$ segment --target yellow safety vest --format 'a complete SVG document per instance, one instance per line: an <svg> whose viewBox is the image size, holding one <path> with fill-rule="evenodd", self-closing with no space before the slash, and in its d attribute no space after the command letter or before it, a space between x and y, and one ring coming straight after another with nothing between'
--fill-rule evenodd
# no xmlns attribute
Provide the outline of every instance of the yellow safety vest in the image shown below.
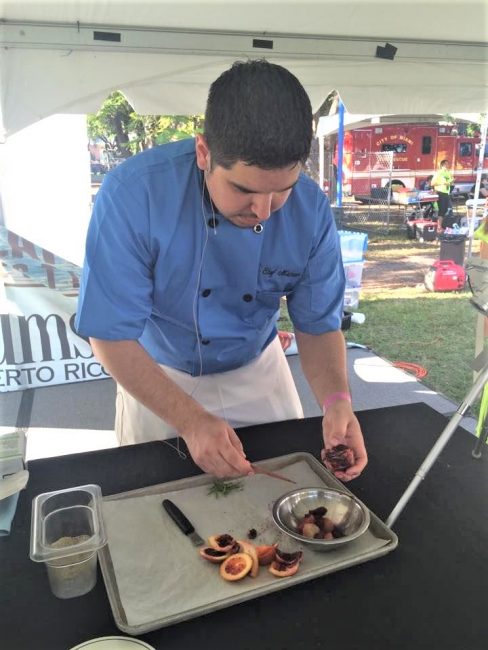
<svg viewBox="0 0 488 650"><path fill-rule="evenodd" d="M432 184L436 192L449 193L450 191L450 187L454 179L454 178L450 171L446 169L439 169L434 176L432 180Z"/></svg>

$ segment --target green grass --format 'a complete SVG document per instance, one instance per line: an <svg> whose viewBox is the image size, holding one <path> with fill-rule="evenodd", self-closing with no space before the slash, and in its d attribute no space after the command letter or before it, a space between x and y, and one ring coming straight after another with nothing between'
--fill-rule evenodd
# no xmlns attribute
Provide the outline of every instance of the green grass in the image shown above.
<svg viewBox="0 0 488 650"><path fill-rule="evenodd" d="M477 311L469 304L469 293L426 293L420 288L406 288L393 291L386 290L372 293L362 292L358 310L366 316L365 322L360 325L352 324L351 329L345 332L346 340L368 346L377 355L391 362L406 362L420 365L428 374L421 381L435 391L458 403L462 401L473 381L473 373L471 366L475 352L475 332ZM278 328L288 331L293 330L284 302Z"/></svg>
<svg viewBox="0 0 488 650"><path fill-rule="evenodd" d="M346 340L369 346L378 356L393 362L397 361L417 364L424 368L428 373L422 381L435 391L443 394L457 403L461 402L473 380L471 365L474 358L475 346L476 311L470 306L468 293L435 293L427 294L418 288L406 288L393 291L362 293L359 309L367 317L363 325L353 325L346 333Z"/></svg>

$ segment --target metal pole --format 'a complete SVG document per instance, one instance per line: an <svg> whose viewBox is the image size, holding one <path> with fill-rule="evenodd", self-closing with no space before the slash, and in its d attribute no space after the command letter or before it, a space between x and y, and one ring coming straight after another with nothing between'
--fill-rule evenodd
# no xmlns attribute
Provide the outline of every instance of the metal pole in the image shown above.
<svg viewBox="0 0 488 650"><path fill-rule="evenodd" d="M322 135L318 137L319 151L319 184L322 191L324 191L324 179L325 175L324 162L324 143L325 139Z"/></svg>
<svg viewBox="0 0 488 650"><path fill-rule="evenodd" d="M386 525L391 527L401 513L420 483L425 477L456 429L459 423L467 410L476 399L480 393L488 379L488 363L482 371L466 396L450 420L420 467L417 471L413 479L400 499L386 520Z"/></svg>
<svg viewBox="0 0 488 650"><path fill-rule="evenodd" d="M392 180L393 158L394 153L391 151L387 152L388 158L389 169L388 170L388 181L387 204L387 232L389 232L390 218L391 203L392 193L392 186L391 184Z"/></svg>
<svg viewBox="0 0 488 650"><path fill-rule="evenodd" d="M338 155L337 160L337 197L336 202L338 207L342 207L343 189L343 157L344 135L344 105L341 100L339 100L338 109L338 128L337 151Z"/></svg>

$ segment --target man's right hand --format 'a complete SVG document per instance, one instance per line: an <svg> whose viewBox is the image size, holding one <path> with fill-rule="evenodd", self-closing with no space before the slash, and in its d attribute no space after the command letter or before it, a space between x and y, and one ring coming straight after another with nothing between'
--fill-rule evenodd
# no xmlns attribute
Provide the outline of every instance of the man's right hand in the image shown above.
<svg viewBox="0 0 488 650"><path fill-rule="evenodd" d="M242 444L234 430L223 420L205 411L192 424L191 428L181 434L195 463L205 472L220 478L248 475L253 473L251 465L246 459Z"/></svg>

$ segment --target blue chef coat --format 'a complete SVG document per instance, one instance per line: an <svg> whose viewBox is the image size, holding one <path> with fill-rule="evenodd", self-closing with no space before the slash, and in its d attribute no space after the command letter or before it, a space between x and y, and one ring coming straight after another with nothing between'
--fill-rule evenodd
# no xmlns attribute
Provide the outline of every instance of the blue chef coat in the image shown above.
<svg viewBox="0 0 488 650"><path fill-rule="evenodd" d="M286 296L290 316L297 330L313 334L341 329L344 277L338 237L328 200L313 181L302 173L284 207L272 214L261 233L239 228L215 212L204 191L202 174L196 164L194 139L189 139L151 149L128 160L107 176L97 196L89 228L76 323L79 334L107 340L137 340L156 362L196 375L232 370L254 360L275 337L281 296Z"/></svg>

